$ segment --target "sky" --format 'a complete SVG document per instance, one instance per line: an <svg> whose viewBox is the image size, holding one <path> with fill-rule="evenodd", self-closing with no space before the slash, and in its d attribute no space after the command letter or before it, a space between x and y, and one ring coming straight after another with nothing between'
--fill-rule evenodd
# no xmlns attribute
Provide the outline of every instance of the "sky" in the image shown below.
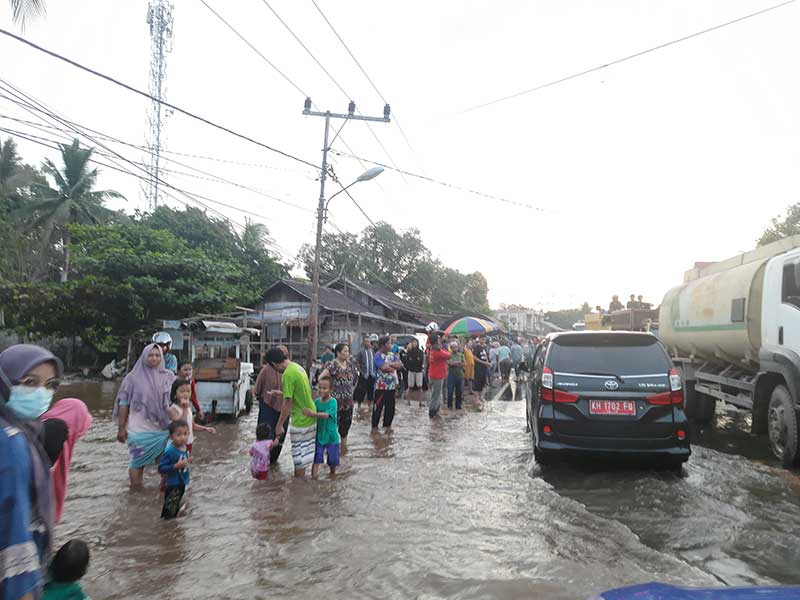
<svg viewBox="0 0 800 600"><path fill-rule="evenodd" d="M611 62L778 4L752 0L586 0L387 2L317 0L317 4L379 89L377 94L310 0L205 0L265 57L255 53L199 0L174 0L174 47L167 57L166 101L316 165L321 162L324 119L301 115L306 94L322 111L345 112L351 98L363 115L382 116L384 99L391 104L394 123L348 122L331 149L446 182L451 188L388 170L351 188L352 195L373 221L385 220L400 229L417 227L426 245L448 266L487 276L490 304L513 303L548 309L608 303L612 294L640 293L656 304L696 261L720 260L752 248L769 221L800 199L800 78L800 1L582 76L477 110L470 108ZM301 244L313 241L319 186L315 169L176 113L166 117L164 148L172 153L162 177L172 185L230 206L203 201L239 225L247 218L266 224L284 260L294 259ZM46 15L28 24L21 35L45 47L146 91L151 54L146 0L48 0ZM0 77L71 121L138 146L146 141L148 101L0 35ZM141 179L101 167L99 187L121 191L127 198L111 205L129 211L146 208ZM361 231L370 223L343 193L332 200L326 230ZM342 183L352 183L371 163L333 153L331 162ZM53 137L6 118L38 119L0 97L0 126ZM54 150L19 140L20 154L30 164L58 156ZM0 28L22 33L11 21L8 0L0 0ZM103 141L131 161L145 160L141 150ZM185 175L193 168L252 190ZM335 80L335 84L275 16L276 12ZM178 208L186 198L161 199ZM341 189L329 181L327 196Z"/></svg>

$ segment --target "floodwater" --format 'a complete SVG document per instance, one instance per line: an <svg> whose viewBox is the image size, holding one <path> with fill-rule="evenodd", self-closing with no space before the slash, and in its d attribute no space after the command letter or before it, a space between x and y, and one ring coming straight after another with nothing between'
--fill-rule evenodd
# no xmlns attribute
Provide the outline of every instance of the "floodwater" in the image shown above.
<svg viewBox="0 0 800 600"><path fill-rule="evenodd" d="M186 517L168 523L160 520L159 476L147 471L145 491L128 492L126 447L116 442L111 416L115 383L87 383L65 387L58 395L82 397L96 417L93 426L76 448L64 518L57 531L59 543L78 536L91 544L92 564L83 586L93 598L197 600L289 597L300 598L584 598L610 587L652 581L691 585L800 584L800 478L770 460L765 441L743 433L744 415L720 410L715 428L695 432L694 453L682 476L641 470L572 466L541 470L532 459L523 402L488 401L481 412L469 411L430 422L426 410L399 401L393 434L371 435L366 413L355 420L338 479L302 480L294 480L288 447L265 483L250 479L247 451L253 437L255 414L220 425L216 437L198 431Z"/></svg>

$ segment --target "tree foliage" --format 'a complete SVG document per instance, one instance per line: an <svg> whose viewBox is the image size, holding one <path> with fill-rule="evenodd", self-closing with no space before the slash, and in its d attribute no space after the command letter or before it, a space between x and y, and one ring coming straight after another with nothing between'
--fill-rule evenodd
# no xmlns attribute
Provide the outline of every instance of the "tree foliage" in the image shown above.
<svg viewBox="0 0 800 600"><path fill-rule="evenodd" d="M419 231L414 228L399 232L389 223L380 222L374 226L368 227L359 235L349 233L339 234L323 233L320 267L322 273L329 278L341 274L353 279L385 287L432 312L447 313L466 311L489 312L488 299L488 283L480 272L465 274L444 265L432 255L421 239ZM300 249L300 261L310 278L313 272L314 246L307 244Z"/></svg>
<svg viewBox="0 0 800 600"><path fill-rule="evenodd" d="M800 203L796 203L788 207L786 215L782 218L776 217L772 219L771 224L763 233L756 243L759 247L789 236L800 234Z"/></svg>
<svg viewBox="0 0 800 600"><path fill-rule="evenodd" d="M546 320L563 329L571 330L574 323L583 320L585 314L591 312L588 302L584 302L581 308L559 310L546 312L544 316Z"/></svg>

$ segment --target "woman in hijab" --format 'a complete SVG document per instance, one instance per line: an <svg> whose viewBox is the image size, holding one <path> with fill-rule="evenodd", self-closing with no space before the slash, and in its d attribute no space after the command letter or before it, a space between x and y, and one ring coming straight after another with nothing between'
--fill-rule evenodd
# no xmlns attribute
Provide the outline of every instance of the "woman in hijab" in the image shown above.
<svg viewBox="0 0 800 600"><path fill-rule="evenodd" d="M53 503L50 472L51 460L44 447L47 438L53 439L51 432L59 430L65 433L66 427L62 421L54 419L47 428L39 419L50 405L62 371L61 362L51 352L37 346L21 344L9 348L0 354L0 558L0 598L11 600L38 598L42 587L44 573L50 556L53 527ZM63 436L59 445L58 439L47 445L59 448L63 445Z"/></svg>
<svg viewBox="0 0 800 600"><path fill-rule="evenodd" d="M59 456L55 462L51 471L54 495L54 518L56 523L60 523L67 489L67 478L74 448L77 442L88 431L93 419L87 407L81 400L74 398L65 398L55 403L52 408L42 415L42 420L46 422L55 419L61 420L66 424L67 436Z"/></svg>
<svg viewBox="0 0 800 600"><path fill-rule="evenodd" d="M146 346L134 367L121 384L114 407L114 418L118 425L117 440L123 443L127 442L130 453L129 473L131 487L142 485L144 466L151 464L156 464L167 443L169 419L167 411L170 402L169 397L172 384L176 376L165 368L162 351L156 343Z"/></svg>

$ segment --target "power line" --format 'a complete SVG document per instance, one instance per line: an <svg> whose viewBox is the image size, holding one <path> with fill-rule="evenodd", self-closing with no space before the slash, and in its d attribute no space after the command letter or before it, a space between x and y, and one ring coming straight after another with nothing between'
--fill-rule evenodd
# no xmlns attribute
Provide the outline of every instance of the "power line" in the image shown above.
<svg viewBox="0 0 800 600"><path fill-rule="evenodd" d="M471 112L563 83L606 68L668 47L748 19L794 3L796 0L788 0L781 3L743 16L668 42L643 50L595 67L512 94L462 110L461 114Z"/></svg>
<svg viewBox="0 0 800 600"><path fill-rule="evenodd" d="M209 206L197 198L216 204L221 205L258 218L264 220L269 220L265 216L238 208L198 194L184 190L161 180L165 185L186 197L190 201L182 200L170 192L164 191L165 195L186 207L190 207L190 203L205 209L216 215L226 222L243 230L247 227ZM0 131L4 132L19 138L57 151L61 150L58 141L6 128L0 126ZM89 160L96 165L131 176L145 182L150 180L144 175L135 173L116 164L111 164L100 161L92 156ZM291 262L295 259L293 253L279 245L271 239L265 239L265 244ZM94 150L93 154L100 154L108 158L108 156Z"/></svg>
<svg viewBox="0 0 800 600"><path fill-rule="evenodd" d="M283 26L334 84L345 97L348 101L352 100L352 97L333 76L317 58L307 46L284 20L280 16L270 4L267 0L261 0L265 5L273 14ZM389 160L396 168L397 166L393 158L374 130L369 122L365 122L370 132ZM385 100L383 104L388 104ZM360 115L360 111L355 111Z"/></svg>
<svg viewBox="0 0 800 600"><path fill-rule="evenodd" d="M331 166L330 171L331 178L341 187L341 191L344 192L363 215L370 223L372 226L376 226L375 222L371 218L360 205L351 194L347 187L343 185Z"/></svg>
<svg viewBox="0 0 800 600"><path fill-rule="evenodd" d="M19 42L79 69L116 85L152 101L158 101L164 106L184 115L258 146L314 168L318 170L318 166L310 162L247 136L173 104L156 98L145 92L66 57L32 42L7 30L0 28L0 33Z"/></svg>
<svg viewBox="0 0 800 600"><path fill-rule="evenodd" d="M306 212L313 212L313 210L277 197L262 190L238 183L168 157L161 157L166 161L174 163L206 176L204 177L172 170L169 172L190 177L205 179L233 186L259 195ZM151 151L147 148L124 141L65 119L61 118L64 122L69 123L74 127L78 127L82 130L93 132L99 138L148 152ZM1 114L0 117L25 123L34 128L41 129L28 121L15 119ZM27 107L51 116L56 113L50 113L27 103ZM45 124L45 126L63 133L70 131L74 133L76 129L66 130ZM25 104L0 93L0 98L4 98L25 107ZM241 212L248 212L234 207L230 207ZM83 136L95 142L91 137ZM137 165L148 167L138 162ZM225 206L230 205L219 203Z"/></svg>
<svg viewBox="0 0 800 600"><path fill-rule="evenodd" d="M311 0L317 10L323 19L344 48L356 64L384 104L388 104L387 100L377 87L364 68L347 45L319 6L316 0ZM412 147L409 140L399 122L395 111L393 117L395 123L409 148L413 151Z"/></svg>
<svg viewBox="0 0 800 600"><path fill-rule="evenodd" d="M401 172L406 175L445 187L472 194L485 198L528 209L543 213L547 212L545 209L524 203L489 194L436 179L423 175L407 171L402 171L382 163L364 158L360 158L362 161L391 170ZM340 151L330 150L334 154L340 156L356 159L357 157Z"/></svg>

